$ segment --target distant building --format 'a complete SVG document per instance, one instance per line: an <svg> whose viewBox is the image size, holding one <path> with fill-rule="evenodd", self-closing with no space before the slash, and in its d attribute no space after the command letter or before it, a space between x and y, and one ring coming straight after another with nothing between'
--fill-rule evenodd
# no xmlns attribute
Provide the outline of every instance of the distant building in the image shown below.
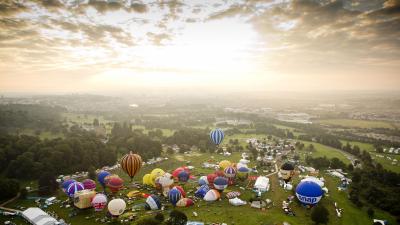
<svg viewBox="0 0 400 225"><path fill-rule="evenodd" d="M56 220L56 219L52 217L42 210L40 208L32 207L33 208L29 208L22 212L22 217L28 221L30 223L34 225L57 225L61 223Z"/></svg>

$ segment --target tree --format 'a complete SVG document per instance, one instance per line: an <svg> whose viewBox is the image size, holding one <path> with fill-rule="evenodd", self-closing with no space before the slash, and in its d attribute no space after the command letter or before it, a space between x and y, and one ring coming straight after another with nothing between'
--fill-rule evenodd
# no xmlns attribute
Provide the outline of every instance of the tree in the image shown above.
<svg viewBox="0 0 400 225"><path fill-rule="evenodd" d="M96 117L93 121L93 126L98 127L100 124L99 125L99 121Z"/></svg>
<svg viewBox="0 0 400 225"><path fill-rule="evenodd" d="M92 165L90 168L89 166L88 173L88 178L93 179L91 180L95 180L97 176L95 169Z"/></svg>
<svg viewBox="0 0 400 225"><path fill-rule="evenodd" d="M372 218L374 214L374 211L370 206L367 211L368 216L371 218Z"/></svg>
<svg viewBox="0 0 400 225"><path fill-rule="evenodd" d="M316 222L314 223L317 224L327 224L329 220L329 213L327 209L322 205L317 205L312 209L311 216L312 221Z"/></svg>
<svg viewBox="0 0 400 225"><path fill-rule="evenodd" d="M170 155L174 154L174 150L170 147L168 147L166 151L168 155Z"/></svg>
<svg viewBox="0 0 400 225"><path fill-rule="evenodd" d="M300 156L296 154L297 155L294 155L293 159L296 161L300 160Z"/></svg>
<svg viewBox="0 0 400 225"><path fill-rule="evenodd" d="M0 179L0 200L3 200L11 198L17 195L18 192L20 188L18 181L14 179L12 179L2 178L4 179Z"/></svg>
<svg viewBox="0 0 400 225"><path fill-rule="evenodd" d="M39 195L43 195L41 196L53 194L58 187L58 185L55 179L55 175L50 172L45 172L40 176L38 181L39 189L38 191Z"/></svg>
<svg viewBox="0 0 400 225"><path fill-rule="evenodd" d="M172 212L171 210L170 216L166 223L168 225L185 225L187 222L187 216L182 212L177 210L173 210Z"/></svg>

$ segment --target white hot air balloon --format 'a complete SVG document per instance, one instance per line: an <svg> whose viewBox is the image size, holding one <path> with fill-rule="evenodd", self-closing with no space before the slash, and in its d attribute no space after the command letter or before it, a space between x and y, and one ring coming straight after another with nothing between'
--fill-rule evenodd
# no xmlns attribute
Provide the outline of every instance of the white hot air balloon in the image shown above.
<svg viewBox="0 0 400 225"><path fill-rule="evenodd" d="M119 199L114 199L109 202L108 205L108 211L109 211L111 215L115 216L119 216L120 215L124 212L126 208L126 204L124 200L117 198Z"/></svg>
<svg viewBox="0 0 400 225"><path fill-rule="evenodd" d="M220 197L220 195L218 191L214 189L210 189L212 190L209 190L206 194L203 199L206 201L214 201L219 199Z"/></svg>

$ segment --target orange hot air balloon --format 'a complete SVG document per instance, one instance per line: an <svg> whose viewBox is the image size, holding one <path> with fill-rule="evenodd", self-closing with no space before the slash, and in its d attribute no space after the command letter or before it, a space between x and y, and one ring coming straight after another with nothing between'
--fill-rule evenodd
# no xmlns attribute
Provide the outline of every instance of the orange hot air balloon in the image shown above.
<svg viewBox="0 0 400 225"><path fill-rule="evenodd" d="M132 181L133 178L139 171L142 166L142 161L141 156L137 154L133 154L131 151L129 154L124 155L121 159L120 163L121 167L124 171L124 172L128 174Z"/></svg>

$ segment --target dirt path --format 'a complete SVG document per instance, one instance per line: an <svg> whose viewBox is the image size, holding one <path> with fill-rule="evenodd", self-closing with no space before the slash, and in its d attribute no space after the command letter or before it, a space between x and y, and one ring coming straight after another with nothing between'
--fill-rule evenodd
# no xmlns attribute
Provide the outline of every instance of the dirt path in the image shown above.
<svg viewBox="0 0 400 225"><path fill-rule="evenodd" d="M1 204L0 205L0 209L5 211L18 212L22 212L19 210L13 209L5 207L4 206L10 203L11 203L20 197L20 192L18 192L18 194L14 197Z"/></svg>

